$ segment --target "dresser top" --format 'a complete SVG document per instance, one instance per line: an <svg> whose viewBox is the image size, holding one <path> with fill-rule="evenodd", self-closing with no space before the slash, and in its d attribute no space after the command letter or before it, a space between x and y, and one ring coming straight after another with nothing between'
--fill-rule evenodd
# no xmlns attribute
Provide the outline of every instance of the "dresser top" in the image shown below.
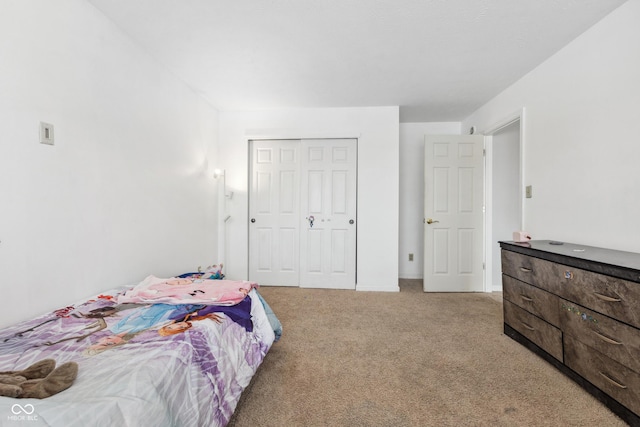
<svg viewBox="0 0 640 427"><path fill-rule="evenodd" d="M570 243L552 244L552 240L533 240L525 243L520 243L509 241L499 241L500 247L504 249L580 268L630 280L640 283L640 254Z"/></svg>

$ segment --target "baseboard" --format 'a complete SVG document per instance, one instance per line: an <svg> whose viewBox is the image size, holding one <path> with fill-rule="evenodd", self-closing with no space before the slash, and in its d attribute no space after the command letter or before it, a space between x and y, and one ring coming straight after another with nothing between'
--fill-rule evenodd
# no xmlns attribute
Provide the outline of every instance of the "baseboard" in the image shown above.
<svg viewBox="0 0 640 427"><path fill-rule="evenodd" d="M380 286L364 285L357 285L356 287L356 291L366 291L387 292L399 292L400 290L399 286L398 285L392 286L383 286L385 287Z"/></svg>
<svg viewBox="0 0 640 427"><path fill-rule="evenodd" d="M413 280L418 279L422 280L423 279L423 275L402 274L401 274L399 275L399 279L408 279Z"/></svg>

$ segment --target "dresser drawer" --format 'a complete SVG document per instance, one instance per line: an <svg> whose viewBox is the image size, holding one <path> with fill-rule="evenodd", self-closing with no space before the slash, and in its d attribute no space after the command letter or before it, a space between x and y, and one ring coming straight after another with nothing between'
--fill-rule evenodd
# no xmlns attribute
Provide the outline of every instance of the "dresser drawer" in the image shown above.
<svg viewBox="0 0 640 427"><path fill-rule="evenodd" d="M509 251L502 250L502 269L503 273L524 282L543 289L555 294L558 293L558 281L554 276L557 270L554 270L554 264L550 262L538 258L532 257Z"/></svg>
<svg viewBox="0 0 640 427"><path fill-rule="evenodd" d="M636 414L640 414L640 375L570 336L565 335L565 364L574 371Z"/></svg>
<svg viewBox="0 0 640 427"><path fill-rule="evenodd" d="M559 305L557 296L528 284L517 280L507 275L503 275L503 298L513 303L531 313L545 320L555 326L559 328Z"/></svg>
<svg viewBox="0 0 640 427"><path fill-rule="evenodd" d="M592 310L587 309L579 305L560 299L560 325L565 335L570 335L594 349L640 374L640 330L603 315Z"/></svg>
<svg viewBox="0 0 640 427"><path fill-rule="evenodd" d="M562 334L560 330L536 316L508 301L504 299L503 303L504 313L504 322L551 355L560 361L563 361L562 350Z"/></svg>
<svg viewBox="0 0 640 427"><path fill-rule="evenodd" d="M556 264L554 277L557 283L558 295L569 300L590 308L596 311L634 326L640 328L640 284L572 267Z"/></svg>

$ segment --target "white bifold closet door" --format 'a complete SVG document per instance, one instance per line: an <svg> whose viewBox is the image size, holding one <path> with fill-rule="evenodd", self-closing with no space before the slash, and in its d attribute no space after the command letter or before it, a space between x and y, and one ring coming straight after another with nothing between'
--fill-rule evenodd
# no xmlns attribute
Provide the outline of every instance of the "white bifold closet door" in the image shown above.
<svg viewBox="0 0 640 427"><path fill-rule="evenodd" d="M318 140L275 140L251 142L251 165L249 243L249 278L263 285L294 286L351 289L355 288L356 279L357 139L322 139Z"/></svg>

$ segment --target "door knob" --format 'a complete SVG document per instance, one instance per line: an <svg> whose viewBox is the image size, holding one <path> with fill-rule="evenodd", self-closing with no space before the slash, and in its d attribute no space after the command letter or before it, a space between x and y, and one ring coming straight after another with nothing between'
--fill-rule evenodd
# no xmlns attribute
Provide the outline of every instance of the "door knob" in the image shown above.
<svg viewBox="0 0 640 427"><path fill-rule="evenodd" d="M426 221L427 224L437 223L439 222L438 220L434 220L430 218L429 217Z"/></svg>
<svg viewBox="0 0 640 427"><path fill-rule="evenodd" d="M250 222L251 220L251 223L255 223L256 222L255 218L251 218Z"/></svg>

